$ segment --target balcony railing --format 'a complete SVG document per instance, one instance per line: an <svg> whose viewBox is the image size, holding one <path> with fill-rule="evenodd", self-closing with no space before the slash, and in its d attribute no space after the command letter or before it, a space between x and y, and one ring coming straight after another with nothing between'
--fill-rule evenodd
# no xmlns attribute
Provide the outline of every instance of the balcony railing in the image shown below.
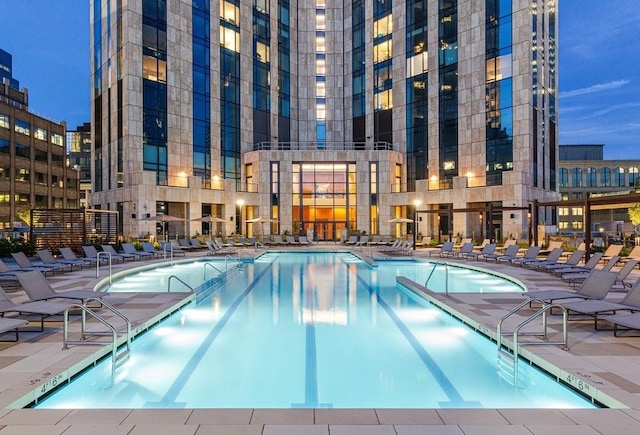
<svg viewBox="0 0 640 435"><path fill-rule="evenodd" d="M364 150L398 151L398 148L391 143L385 142L277 142L261 142L253 144L253 151L273 151L291 150L293 151L302 150L333 151Z"/></svg>

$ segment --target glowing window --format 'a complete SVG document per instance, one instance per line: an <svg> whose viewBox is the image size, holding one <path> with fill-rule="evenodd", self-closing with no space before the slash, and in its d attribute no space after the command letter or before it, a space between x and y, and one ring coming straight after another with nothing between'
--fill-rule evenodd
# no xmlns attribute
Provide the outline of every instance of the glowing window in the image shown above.
<svg viewBox="0 0 640 435"><path fill-rule="evenodd" d="M240 37L239 33L231 29L229 29L223 26L220 26L221 40L220 42L222 46L232 51L239 52L240 42Z"/></svg>
<svg viewBox="0 0 640 435"><path fill-rule="evenodd" d="M374 48L374 63L381 62L390 59L392 55L392 40L387 40L375 45Z"/></svg>
<svg viewBox="0 0 640 435"><path fill-rule="evenodd" d="M225 0L220 3L220 17L224 20L235 25L239 25L239 7Z"/></svg>
<svg viewBox="0 0 640 435"><path fill-rule="evenodd" d="M428 53L429 52L425 51L418 54L407 59L407 77L412 77L424 73L428 71Z"/></svg>
<svg viewBox="0 0 640 435"><path fill-rule="evenodd" d="M392 22L392 15L388 15L374 22L374 27L373 25L374 33L374 38L379 38L387 35L392 33L393 29Z"/></svg>
<svg viewBox="0 0 640 435"><path fill-rule="evenodd" d="M391 89L375 94L374 96L375 110L385 110L393 108L392 99L392 90Z"/></svg>

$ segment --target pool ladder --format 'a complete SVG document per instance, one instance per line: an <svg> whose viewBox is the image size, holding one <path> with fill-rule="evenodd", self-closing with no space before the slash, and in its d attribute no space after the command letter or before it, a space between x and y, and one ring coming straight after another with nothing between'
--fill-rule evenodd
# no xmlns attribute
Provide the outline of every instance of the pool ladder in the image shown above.
<svg viewBox="0 0 640 435"><path fill-rule="evenodd" d="M449 297L449 264L446 262L433 262L434 265L425 282L424 287L428 289L428 284L435 271L438 265L439 266L444 266L445 268L445 297Z"/></svg>
<svg viewBox="0 0 640 435"><path fill-rule="evenodd" d="M131 334L131 325L129 319L123 314L108 303L101 299L97 298L90 298L85 300L83 304L70 304L64 312L63 329L63 350L69 349L69 345L82 345L86 344L91 345L101 344L111 346L111 374L109 387L113 386L115 377L116 368L128 360L130 356ZM119 318L123 320L125 327L123 349L119 351L120 345L118 345L118 329L101 315L91 309L86 305L91 302L96 302ZM81 327L79 340L69 340L69 312L73 309L81 309ZM87 322L86 318L87 314L95 319L100 323L108 329L88 332L87 328ZM88 340L88 336L110 336L111 340Z"/></svg>
<svg viewBox="0 0 640 435"><path fill-rule="evenodd" d="M518 381L518 371L519 349L520 345L541 345L545 344L562 345L563 350L569 350L568 345L568 336L567 329L568 313L566 308L557 304L548 304L543 300L536 298L532 298L522 302L507 313L498 321L496 333L497 351L497 367L499 375L517 387ZM502 332L502 325L505 320L515 314L526 305L530 305L533 301L541 304L541 308L517 325L512 334L512 342L511 349L503 341L503 337L510 334ZM562 330L562 339L558 341L549 341L547 333L547 313L550 313L553 308L557 308L561 310L563 315ZM542 332L521 332L522 328L540 316L542 320ZM540 341L530 341L519 343L519 336L536 336L540 337Z"/></svg>

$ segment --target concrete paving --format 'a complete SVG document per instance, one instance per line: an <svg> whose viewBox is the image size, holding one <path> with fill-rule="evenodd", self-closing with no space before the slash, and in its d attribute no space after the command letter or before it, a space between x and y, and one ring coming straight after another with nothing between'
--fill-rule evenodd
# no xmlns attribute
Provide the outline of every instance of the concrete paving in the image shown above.
<svg viewBox="0 0 640 435"><path fill-rule="evenodd" d="M46 392L103 356L107 352L103 346L72 346L66 350L62 350L62 322L46 322L44 332L21 332L19 343L0 343L0 434L127 434L138 435L149 434L308 435L388 434L393 435L442 434L615 434L640 432L640 337L614 337L611 330L594 331L593 320L573 320L569 323L569 351L556 345L523 346L521 354L550 373L608 408L591 410L579 409L316 409L173 409L169 410L135 409L44 410L24 408ZM433 294L419 285L400 279L400 284L425 293L425 297L484 334L494 338L498 319L525 298L519 294ZM134 333L140 333L194 300L192 294L159 292L155 293L120 293L108 296L113 305L132 319ZM570 288L559 279L543 273L509 265L470 261L450 260L510 276L523 283L529 290ZM97 279L95 267L48 277L53 286L60 291L81 288L94 288L104 277L105 269L100 270L101 277ZM535 311L527 308L504 323L507 332ZM374 249L365 248L353 251L368 261L387 256ZM114 273L144 264L161 263L163 259L114 265ZM549 321L549 340L555 340L560 333L559 315ZM332 244L314 244L313 249L335 250L343 247ZM27 300L22 291L18 289L11 296L17 303ZM240 252L245 258L263 252L249 249ZM429 249L417 249L413 257L426 257ZM625 294L616 292L607 297L613 300L619 299ZM197 252L187 254L187 259L203 256ZM73 333L78 333L78 322L71 322ZM632 279L640 276L640 271L635 270Z"/></svg>

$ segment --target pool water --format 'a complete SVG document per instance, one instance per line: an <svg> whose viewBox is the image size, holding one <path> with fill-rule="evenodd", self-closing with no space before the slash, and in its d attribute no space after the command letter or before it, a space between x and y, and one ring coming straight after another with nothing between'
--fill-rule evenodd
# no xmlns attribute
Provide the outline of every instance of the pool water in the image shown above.
<svg viewBox="0 0 640 435"><path fill-rule="evenodd" d="M395 275L383 266L373 269L350 254L311 253L307 254L282 253L266 255L243 267L243 271L202 302L182 310L134 341L130 360L117 371L115 383L110 385L110 360L101 363L39 402L38 408L428 408L588 408L594 405L528 364L521 364L516 386L496 370L496 345L407 290L396 287Z"/></svg>

